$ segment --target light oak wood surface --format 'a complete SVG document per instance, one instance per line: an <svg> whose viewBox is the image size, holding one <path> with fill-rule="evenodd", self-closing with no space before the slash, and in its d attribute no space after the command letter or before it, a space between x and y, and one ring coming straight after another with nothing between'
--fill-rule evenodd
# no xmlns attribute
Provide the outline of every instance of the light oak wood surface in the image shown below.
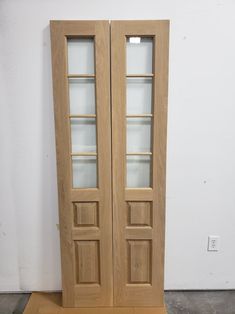
<svg viewBox="0 0 235 314"><path fill-rule="evenodd" d="M60 228L62 271L63 303L64 307L98 306L108 306L113 304L113 279L112 256L112 215L111 192L111 147L110 104L110 75L109 62L110 58L109 35L109 23L105 21L51 21L52 60L56 135L57 161L58 185L60 220ZM96 93L97 145L97 153L71 153L70 118L68 92L68 80L67 61L67 38L74 37L94 37L95 51L95 75L72 75L72 77L95 77L96 87ZM98 188L74 189L72 184L71 156L98 156Z"/></svg>
<svg viewBox="0 0 235 314"><path fill-rule="evenodd" d="M29 301L24 311L24 314L167 314L165 306L157 308L149 307L140 307L142 308L130 307L126 308L126 307L119 308L111 307L84 308L62 308L62 300L61 293L33 293L31 296Z"/></svg>
<svg viewBox="0 0 235 314"><path fill-rule="evenodd" d="M114 273L114 306L163 306L164 244L165 198L166 130L167 96L168 59L168 43L169 21L112 21L111 26L111 66L112 88L112 130L113 194L113 229ZM149 77L153 77L153 93L152 112L153 116L152 129L152 153L135 153L127 154L126 149L126 77ZM153 73L143 75L139 74L126 75L126 38L130 36L147 36L153 38ZM126 188L126 155L152 155L152 169L151 188L137 189ZM132 220L139 223L129 225ZM146 209L148 205L151 209L151 213ZM150 226L145 226L146 222ZM138 201L142 203L137 205Z"/></svg>
<svg viewBox="0 0 235 314"><path fill-rule="evenodd" d="M143 313L165 313L163 298L165 199L166 139L168 64L168 47L169 21L111 21L111 29L108 21L51 21L52 62L56 136L57 168L59 204L63 299L63 307L100 307L100 309L92 309L93 313L141 313L141 307L147 307ZM126 74L126 40L127 36L145 36L153 38L153 73L141 74ZM95 74L69 74L67 67L67 38L92 37L95 45ZM152 112L144 114L126 114L126 77L151 77L153 82L152 105ZM96 114L70 114L68 82L69 78L85 78L94 77L95 84ZM150 152L126 152L126 119L147 118L152 120L152 148ZM70 118L96 118L96 134L97 152L72 152ZM74 188L72 184L72 170L71 161L73 156L91 156L98 159L97 175L99 185L95 188ZM151 186L144 188L126 188L126 156L136 156L151 158ZM45 300L45 296L36 295L35 299ZM110 120L112 114L112 125Z"/></svg>

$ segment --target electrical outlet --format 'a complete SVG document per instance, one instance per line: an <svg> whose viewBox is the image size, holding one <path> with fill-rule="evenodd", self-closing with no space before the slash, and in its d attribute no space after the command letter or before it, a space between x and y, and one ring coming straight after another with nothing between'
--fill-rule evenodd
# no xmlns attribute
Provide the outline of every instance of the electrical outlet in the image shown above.
<svg viewBox="0 0 235 314"><path fill-rule="evenodd" d="M217 236L210 235L208 238L208 249L206 250L211 251L219 251L219 246L220 238L221 237Z"/></svg>

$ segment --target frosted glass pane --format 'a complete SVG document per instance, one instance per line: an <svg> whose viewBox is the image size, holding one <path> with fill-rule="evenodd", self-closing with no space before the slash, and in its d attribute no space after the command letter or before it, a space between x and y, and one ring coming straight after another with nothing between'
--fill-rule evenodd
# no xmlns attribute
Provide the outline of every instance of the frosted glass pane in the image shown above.
<svg viewBox="0 0 235 314"><path fill-rule="evenodd" d="M68 39L68 73L71 74L94 74L94 43L93 39L89 38L78 38L74 39Z"/></svg>
<svg viewBox="0 0 235 314"><path fill-rule="evenodd" d="M151 150L151 118L128 118L127 121L127 151L128 153L133 152L150 152Z"/></svg>
<svg viewBox="0 0 235 314"><path fill-rule="evenodd" d="M91 156L81 156L77 157L77 156L72 158L72 163L73 183L73 187L76 188L92 188L97 187L97 164L96 157Z"/></svg>
<svg viewBox="0 0 235 314"><path fill-rule="evenodd" d="M140 43L130 43L129 38L127 38L126 45L126 52L127 70L127 74L141 74L152 73L152 54L153 42L152 38L141 38L141 39Z"/></svg>
<svg viewBox="0 0 235 314"><path fill-rule="evenodd" d="M71 130L72 148L72 152L96 152L96 120L93 118L80 118L76 119L75 118L71 119Z"/></svg>
<svg viewBox="0 0 235 314"><path fill-rule="evenodd" d="M70 114L95 114L95 83L93 78L89 79L77 78L75 79L69 79L69 86L70 108Z"/></svg>
<svg viewBox="0 0 235 314"><path fill-rule="evenodd" d="M152 79L150 78L128 78L127 81L126 101L127 105L127 114L140 114L151 113L152 111Z"/></svg>
<svg viewBox="0 0 235 314"><path fill-rule="evenodd" d="M127 187L130 188L140 188L149 187L151 186L150 171L151 157L149 156L127 156L127 162L126 160L127 168L127 179L126 177L127 183Z"/></svg>

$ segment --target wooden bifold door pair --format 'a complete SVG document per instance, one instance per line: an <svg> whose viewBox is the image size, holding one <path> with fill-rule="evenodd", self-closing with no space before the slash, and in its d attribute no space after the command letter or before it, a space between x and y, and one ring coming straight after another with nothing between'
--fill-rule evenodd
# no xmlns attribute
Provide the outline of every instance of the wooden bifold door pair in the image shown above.
<svg viewBox="0 0 235 314"><path fill-rule="evenodd" d="M56 135L59 208L62 270L63 306L67 307L126 306L163 306L164 227L166 140L167 92L168 66L168 21L80 21L51 21L52 60Z"/></svg>

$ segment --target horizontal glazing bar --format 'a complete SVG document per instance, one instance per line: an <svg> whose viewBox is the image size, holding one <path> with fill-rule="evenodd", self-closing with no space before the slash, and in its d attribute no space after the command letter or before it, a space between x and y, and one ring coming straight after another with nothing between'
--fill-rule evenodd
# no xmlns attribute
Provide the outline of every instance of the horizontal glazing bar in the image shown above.
<svg viewBox="0 0 235 314"><path fill-rule="evenodd" d="M97 156L97 153L93 152L84 152L78 153L74 152L76 153L71 153L71 156Z"/></svg>
<svg viewBox="0 0 235 314"><path fill-rule="evenodd" d="M130 153L126 153L127 156L133 156L131 155L135 156L136 154L136 156L143 155L152 155L152 152L132 152Z"/></svg>
<svg viewBox="0 0 235 314"><path fill-rule="evenodd" d="M146 118L144 117L148 118L154 116L151 114L127 114L126 117L129 118Z"/></svg>
<svg viewBox="0 0 235 314"><path fill-rule="evenodd" d="M96 76L93 74L70 74L66 76L69 78L93 78Z"/></svg>
<svg viewBox="0 0 235 314"><path fill-rule="evenodd" d="M154 77L154 74L150 73L146 73L148 74L127 74L126 77L131 77L129 78L134 77Z"/></svg>
<svg viewBox="0 0 235 314"><path fill-rule="evenodd" d="M95 118L96 116L96 114L80 114L76 115L69 115L70 118Z"/></svg>

